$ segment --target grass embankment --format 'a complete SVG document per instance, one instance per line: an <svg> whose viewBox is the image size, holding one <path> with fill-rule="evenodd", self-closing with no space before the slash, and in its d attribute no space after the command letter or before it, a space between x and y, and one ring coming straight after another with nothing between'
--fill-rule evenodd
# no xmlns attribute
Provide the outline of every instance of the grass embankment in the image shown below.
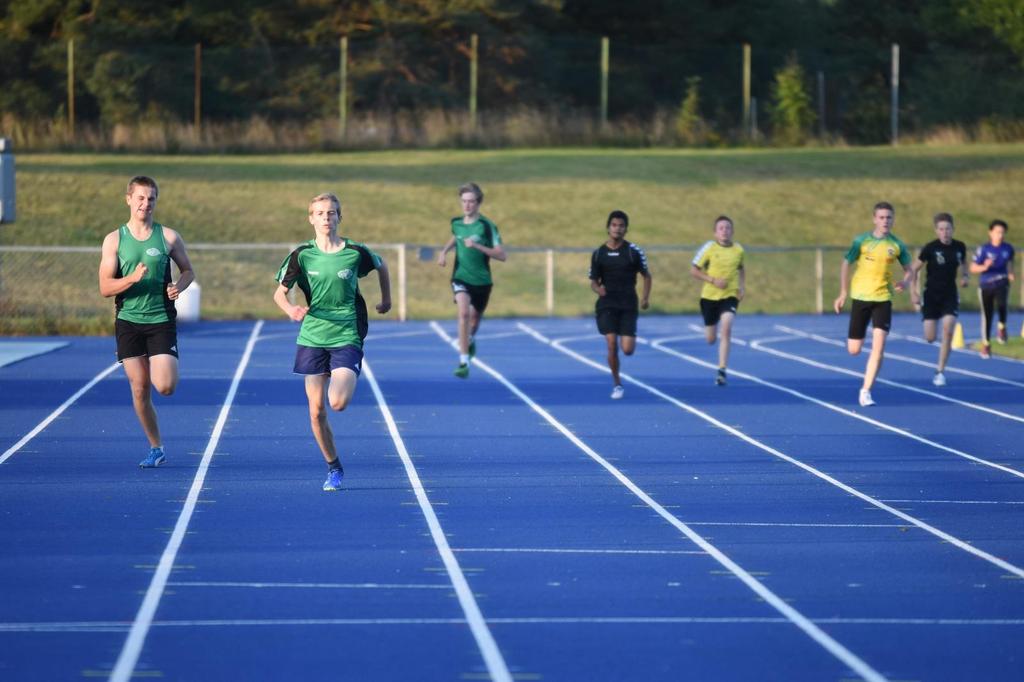
<svg viewBox="0 0 1024 682"><path fill-rule="evenodd" d="M992 354L1007 357L1024 360L1024 337L1016 337L1011 335L1005 344L993 343L990 347ZM978 351L982 350L980 342L971 343L971 348Z"/></svg>
<svg viewBox="0 0 1024 682"><path fill-rule="evenodd" d="M18 223L0 228L0 245L96 245L127 217L122 188L131 174L151 174L162 184L157 219L179 230L188 242L299 242L313 235L304 215L309 197L321 191L335 191L344 201L342 232L361 241L375 243L441 244L447 237L447 219L459 212L454 188L467 178L479 182L487 193L483 212L497 222L508 247L596 247L604 238L604 220L611 208L625 209L631 216L630 238L643 246L696 245L710 238L713 218L724 213L735 219L737 240L748 247L847 245L854 234L871 228L871 204L884 198L897 206L896 234L909 244L920 245L932 238L931 215L949 210L957 218L957 236L971 247L985 239L987 222L998 215L1011 223L1010 241L1021 222L1019 188L1024 185L1024 145L780 150L548 150L383 152L266 156L18 155ZM47 332L105 328L111 304L99 298L95 282L96 254L31 256L5 253L0 268L0 331ZM219 317L274 316L272 277L284 252L196 252L192 254L203 290L203 315ZM814 255L805 253L752 253L748 258L748 296L742 312L810 311L814 304ZM536 253L513 253L508 263L493 265L497 284L489 315L544 314L544 256ZM689 253L651 253L655 312L695 312L699 286L687 276ZM409 312L414 318L451 315L446 272L409 251ZM562 254L556 260L556 314L585 314L593 300L586 282L587 254ZM825 302L828 307L837 290L839 252L832 251L825 258ZM366 282L368 299L376 295L372 276ZM394 252L381 253L394 264ZM897 307L909 307L904 295Z"/></svg>

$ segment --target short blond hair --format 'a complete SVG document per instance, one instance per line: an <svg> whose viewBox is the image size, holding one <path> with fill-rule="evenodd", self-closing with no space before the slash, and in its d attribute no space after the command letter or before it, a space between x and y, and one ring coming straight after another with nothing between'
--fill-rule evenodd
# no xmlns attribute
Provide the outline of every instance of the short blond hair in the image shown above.
<svg viewBox="0 0 1024 682"><path fill-rule="evenodd" d="M334 193L321 193L314 197L310 200L308 210L310 215L312 215L312 208L313 204L323 201L329 201L333 202L335 209L340 217L341 211L341 204L339 199Z"/></svg>

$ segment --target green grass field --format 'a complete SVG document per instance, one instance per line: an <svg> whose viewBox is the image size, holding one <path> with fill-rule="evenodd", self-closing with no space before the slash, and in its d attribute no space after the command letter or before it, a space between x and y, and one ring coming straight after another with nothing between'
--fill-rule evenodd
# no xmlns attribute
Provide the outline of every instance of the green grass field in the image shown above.
<svg viewBox="0 0 1024 682"><path fill-rule="evenodd" d="M846 246L855 233L869 229L872 203L885 199L897 206L896 234L913 246L932 239L931 215L948 210L957 218L957 236L971 247L985 239L987 221L999 216L1011 223L1010 242L1021 225L1020 187L1024 187L1024 144L994 146L839 148L787 150L609 150L422 151L260 156L17 155L18 223L0 227L0 245L99 245L104 235L125 220L124 183L134 174L150 174L162 184L156 219L181 231L187 242L298 242L313 236L305 217L308 198L322 191L334 191L343 199L343 233L361 241L375 243L441 244L446 238L448 218L458 213L456 186L471 178L485 189L484 213L498 223L507 247L595 247L603 240L605 216L616 207L631 214L630 238L643 246L699 244L710 237L713 218L724 213L735 219L737 241L751 247ZM39 296L39 282L23 282L18 297L31 296L35 305L18 304L10 287L22 277L15 258L6 253L0 268L0 332L39 332L81 326L98 306L100 321L109 318L109 305L95 293L96 258L83 253L52 263L20 263L23 270L64 273L60 286ZM273 272L285 254L274 252L237 258L218 251L195 256L199 281L204 284L204 316L227 317L277 314L269 299ZM752 253L748 263L749 293L744 312L812 310L813 253ZM497 265L493 314L543 314L543 254L513 253L508 263ZM653 254L656 312L695 311L699 288L687 275L687 252ZM409 251L409 315L419 318L451 314L444 272ZM586 283L586 254L560 254L556 266L556 314L585 314L592 298ZM825 263L826 306L835 292L840 253L829 252ZM43 299L61 298L64 311L50 314Z"/></svg>

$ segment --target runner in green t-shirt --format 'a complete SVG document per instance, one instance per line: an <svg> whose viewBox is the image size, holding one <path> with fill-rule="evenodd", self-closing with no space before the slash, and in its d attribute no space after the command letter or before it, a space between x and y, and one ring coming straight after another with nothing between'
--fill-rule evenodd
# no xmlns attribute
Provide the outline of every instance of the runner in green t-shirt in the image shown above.
<svg viewBox="0 0 1024 682"><path fill-rule="evenodd" d="M328 477L322 486L325 491L340 490L343 472L325 406L325 395L331 408L337 411L345 410L354 393L363 357L362 347L368 326L366 305L359 291L358 279L377 269L382 300L376 307L377 313L384 314L391 309L389 272L383 260L366 246L338 235L338 225L341 219L341 205L335 194L325 193L314 197L309 203L309 222L314 227L315 238L299 246L284 260L277 274L278 286L272 298L290 319L301 323L293 371L304 376L313 434L328 465ZM288 293L296 284L305 295L306 305L294 305L288 301Z"/></svg>
<svg viewBox="0 0 1024 682"><path fill-rule="evenodd" d="M856 236L841 265L840 280L840 293L833 303L836 314L840 313L852 288L852 307L849 324L847 348L850 355L857 355L861 352L869 321L873 327L871 351L866 366L862 386L859 392L859 403L863 408L875 405L870 391L882 365L885 345L891 324L893 293L903 291L909 287L912 280L911 258L909 250L891 231L895 215L893 206L886 202L878 202L873 209L873 230ZM905 272L902 279L893 284L890 269L897 262ZM849 268L855 262L857 268L848 289Z"/></svg>
<svg viewBox="0 0 1024 682"><path fill-rule="evenodd" d="M152 468L164 464L165 455L151 393L153 388L163 395L172 395L179 380L175 300L195 279L183 240L177 232L152 221L158 195L157 183L151 178L137 175L128 182L126 198L130 211L129 220L118 229L109 233L103 241L98 275L100 292L104 297L115 297L116 310L115 331L118 359L122 364L132 389L133 406L150 446L149 454L139 463L142 468ZM177 282L172 281L170 263L173 259L180 272Z"/></svg>
<svg viewBox="0 0 1024 682"><path fill-rule="evenodd" d="M479 212L484 196L482 190L477 184L471 182L461 185L458 190L463 216L451 219L451 238L440 250L438 265L444 268L448 252L455 247L456 257L451 282L455 302L458 308L459 364L454 373L459 379L468 377L470 360L476 353L475 336L488 303L493 283L490 271L490 259L505 261L507 257L496 225Z"/></svg>

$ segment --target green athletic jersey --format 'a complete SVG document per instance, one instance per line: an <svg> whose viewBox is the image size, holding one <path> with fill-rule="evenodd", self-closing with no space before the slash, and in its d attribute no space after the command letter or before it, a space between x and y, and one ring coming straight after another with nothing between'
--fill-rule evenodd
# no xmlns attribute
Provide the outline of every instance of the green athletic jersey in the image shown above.
<svg viewBox="0 0 1024 682"><path fill-rule="evenodd" d="M456 256L452 279L471 285L491 285L492 281L488 256L475 249L464 246L464 238L472 238L478 243L491 248L501 245L501 239L497 226L483 215L479 215L475 222L468 224L464 223L462 216L451 219L451 231L455 238Z"/></svg>
<svg viewBox="0 0 1024 682"><path fill-rule="evenodd" d="M139 263L144 263L148 268L145 276L125 291L115 297L116 317L133 323L148 324L167 322L175 319L176 312L173 302L168 298L166 289L171 280L169 249L164 239L162 224L153 223L151 236L143 242L135 238L126 224L119 227L119 240L117 249L118 263L117 278L123 278L132 274Z"/></svg>
<svg viewBox="0 0 1024 682"><path fill-rule="evenodd" d="M334 348L351 345L361 348L368 329L368 317L365 302L359 291L358 280L381 265L381 258L364 245L343 237L345 245L341 251L326 254L316 246L314 239L299 246L284 260L276 277L277 281L289 289L297 284L305 296L309 310L303 320L297 341L299 345L323 348Z"/></svg>

